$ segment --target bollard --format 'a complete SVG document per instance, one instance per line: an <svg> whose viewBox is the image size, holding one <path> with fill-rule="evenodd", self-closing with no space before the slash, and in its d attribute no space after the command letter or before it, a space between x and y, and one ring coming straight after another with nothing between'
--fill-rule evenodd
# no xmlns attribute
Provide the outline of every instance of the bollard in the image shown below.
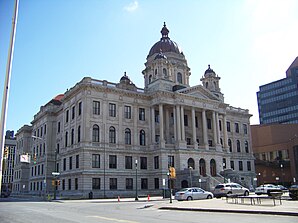
<svg viewBox="0 0 298 223"><path fill-rule="evenodd" d="M118 202L120 202L120 196L118 196Z"/></svg>
<svg viewBox="0 0 298 223"><path fill-rule="evenodd" d="M150 199L150 195L148 194L147 200L149 203Z"/></svg>

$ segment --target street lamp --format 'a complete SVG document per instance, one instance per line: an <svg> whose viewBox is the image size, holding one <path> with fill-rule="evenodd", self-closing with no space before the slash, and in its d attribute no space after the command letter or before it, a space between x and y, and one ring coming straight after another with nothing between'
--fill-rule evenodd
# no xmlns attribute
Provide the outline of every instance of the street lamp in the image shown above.
<svg viewBox="0 0 298 223"><path fill-rule="evenodd" d="M170 194L170 203L172 203L172 192L171 185L170 172L167 172L168 182L168 186Z"/></svg>
<svg viewBox="0 0 298 223"><path fill-rule="evenodd" d="M280 176L281 185L283 185L283 164L280 164L281 172L281 178Z"/></svg>
<svg viewBox="0 0 298 223"><path fill-rule="evenodd" d="M192 187L192 177L191 173L193 168L190 166L189 167L190 181L190 187Z"/></svg>
<svg viewBox="0 0 298 223"><path fill-rule="evenodd" d="M137 179L137 171L138 167L137 169L138 165L138 161L136 158L135 163L136 177L136 182L135 186L136 188L135 201L138 201L138 194Z"/></svg>

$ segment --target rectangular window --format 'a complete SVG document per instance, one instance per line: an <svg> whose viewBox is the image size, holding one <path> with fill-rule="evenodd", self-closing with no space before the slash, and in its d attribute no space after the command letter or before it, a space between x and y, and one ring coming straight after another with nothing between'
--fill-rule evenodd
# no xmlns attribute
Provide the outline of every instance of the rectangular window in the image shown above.
<svg viewBox="0 0 298 223"><path fill-rule="evenodd" d="M234 161L230 161L231 170L232 168L234 170L235 169L234 166Z"/></svg>
<svg viewBox="0 0 298 223"><path fill-rule="evenodd" d="M174 156L168 156L168 166L171 167L175 167L174 164Z"/></svg>
<svg viewBox="0 0 298 223"><path fill-rule="evenodd" d="M133 188L133 178L126 178L126 189L128 190L132 190Z"/></svg>
<svg viewBox="0 0 298 223"><path fill-rule="evenodd" d="M117 178L110 178L110 190L117 190Z"/></svg>
<svg viewBox="0 0 298 223"><path fill-rule="evenodd" d="M110 103L109 103L109 116L112 117L116 117L116 104Z"/></svg>
<svg viewBox="0 0 298 223"><path fill-rule="evenodd" d="M159 189L159 178L154 178L154 181L155 189Z"/></svg>
<svg viewBox="0 0 298 223"><path fill-rule="evenodd" d="M68 179L68 190L71 190L71 179Z"/></svg>
<svg viewBox="0 0 298 223"><path fill-rule="evenodd" d="M78 178L75 178L75 190L78 190Z"/></svg>
<svg viewBox="0 0 298 223"><path fill-rule="evenodd" d="M132 169L132 156L125 156L125 169Z"/></svg>
<svg viewBox="0 0 298 223"><path fill-rule="evenodd" d="M148 189L148 179L146 178L141 178L141 189L144 190Z"/></svg>
<svg viewBox="0 0 298 223"><path fill-rule="evenodd" d="M147 169L147 157L140 157L140 161L141 165L140 164L140 169Z"/></svg>
<svg viewBox="0 0 298 223"><path fill-rule="evenodd" d="M243 162L241 161L239 161L239 171L243 171Z"/></svg>
<svg viewBox="0 0 298 223"><path fill-rule="evenodd" d="M117 156L115 155L109 155L109 168L114 169L118 168L117 167Z"/></svg>
<svg viewBox="0 0 298 223"><path fill-rule="evenodd" d="M82 113L82 102L79 102L78 109L78 115L80 116Z"/></svg>
<svg viewBox="0 0 298 223"><path fill-rule="evenodd" d="M131 119L131 106L125 106L124 109L124 117L127 119Z"/></svg>
<svg viewBox="0 0 298 223"><path fill-rule="evenodd" d="M139 108L139 120L144 121L145 121L145 109L143 108Z"/></svg>
<svg viewBox="0 0 298 223"><path fill-rule="evenodd" d="M92 154L92 168L100 168L100 155L98 154Z"/></svg>
<svg viewBox="0 0 298 223"><path fill-rule="evenodd" d="M212 128L211 119L208 118L207 121L207 128L210 129Z"/></svg>
<svg viewBox="0 0 298 223"><path fill-rule="evenodd" d="M60 122L58 122L57 127L57 132L60 133Z"/></svg>
<svg viewBox="0 0 298 223"><path fill-rule="evenodd" d="M73 106L72 109L72 119L76 118L75 117L75 106Z"/></svg>
<svg viewBox="0 0 298 223"><path fill-rule="evenodd" d="M235 123L235 132L238 133L239 133L239 123Z"/></svg>
<svg viewBox="0 0 298 223"><path fill-rule="evenodd" d="M62 182L62 190L65 190L65 179L63 179Z"/></svg>
<svg viewBox="0 0 298 223"><path fill-rule="evenodd" d="M222 123L220 119L219 122L219 130L222 131Z"/></svg>
<svg viewBox="0 0 298 223"><path fill-rule="evenodd" d="M76 168L79 168L79 155L76 155Z"/></svg>
<svg viewBox="0 0 298 223"><path fill-rule="evenodd" d="M186 139L187 145L191 145L191 138L188 138Z"/></svg>
<svg viewBox="0 0 298 223"><path fill-rule="evenodd" d="M93 101L93 114L96 115L100 115L100 102L98 101Z"/></svg>
<svg viewBox="0 0 298 223"><path fill-rule="evenodd" d="M159 156L155 156L154 159L154 169L159 169Z"/></svg>
<svg viewBox="0 0 298 223"><path fill-rule="evenodd" d="M195 117L195 127L198 128L198 117Z"/></svg>
<svg viewBox="0 0 298 223"><path fill-rule="evenodd" d="M251 171L251 162L249 161L247 161L247 170L250 171Z"/></svg>
<svg viewBox="0 0 298 223"><path fill-rule="evenodd" d="M95 190L99 190L100 188L100 178L92 178L92 189Z"/></svg>
<svg viewBox="0 0 298 223"><path fill-rule="evenodd" d="M159 111L155 111L157 110L153 111L155 112L155 122L158 123L159 123Z"/></svg>
<svg viewBox="0 0 298 223"><path fill-rule="evenodd" d="M66 169L66 158L64 158L63 161L63 171L67 170Z"/></svg>
<svg viewBox="0 0 298 223"><path fill-rule="evenodd" d="M247 126L246 124L243 124L243 130L244 134L247 134L248 133Z"/></svg>
<svg viewBox="0 0 298 223"><path fill-rule="evenodd" d="M71 171L72 167L72 157L69 157L69 168Z"/></svg>
<svg viewBox="0 0 298 223"><path fill-rule="evenodd" d="M213 141L212 140L208 140L208 143L211 148L213 145Z"/></svg>
<svg viewBox="0 0 298 223"><path fill-rule="evenodd" d="M227 131L230 132L231 130L230 126L230 122L227 122Z"/></svg>
<svg viewBox="0 0 298 223"><path fill-rule="evenodd" d="M65 120L66 124L69 120L69 110L66 110L66 120L65 118L66 122Z"/></svg>
<svg viewBox="0 0 298 223"><path fill-rule="evenodd" d="M188 116L186 115L184 115L184 126L188 126Z"/></svg>

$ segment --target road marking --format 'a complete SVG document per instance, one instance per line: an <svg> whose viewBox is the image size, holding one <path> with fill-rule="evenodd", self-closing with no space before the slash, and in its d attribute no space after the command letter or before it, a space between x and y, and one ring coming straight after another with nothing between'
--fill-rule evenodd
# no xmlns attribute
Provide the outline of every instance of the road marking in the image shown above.
<svg viewBox="0 0 298 223"><path fill-rule="evenodd" d="M119 222L132 223L139 223L139 222L127 220L119 219L111 218L100 216L86 216L88 217L99 218L100 219L107 220L115 222Z"/></svg>

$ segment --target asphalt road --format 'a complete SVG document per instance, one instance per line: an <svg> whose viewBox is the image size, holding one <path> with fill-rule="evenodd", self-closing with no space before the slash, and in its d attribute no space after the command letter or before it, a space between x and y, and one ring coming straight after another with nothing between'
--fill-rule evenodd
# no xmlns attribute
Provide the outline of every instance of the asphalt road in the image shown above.
<svg viewBox="0 0 298 223"><path fill-rule="evenodd" d="M259 222L282 223L297 222L298 217L268 215L220 213L202 212L158 210L161 201L149 202L102 202L89 200L81 201L55 202L25 201L14 199L0 199L0 223L28 223L32 222L53 223L72 223L76 222L85 223L95 223L93 222L110 223L118 222L125 223L148 223L167 223L184 222L188 223L193 222L208 223L223 222L237 222L246 223Z"/></svg>

